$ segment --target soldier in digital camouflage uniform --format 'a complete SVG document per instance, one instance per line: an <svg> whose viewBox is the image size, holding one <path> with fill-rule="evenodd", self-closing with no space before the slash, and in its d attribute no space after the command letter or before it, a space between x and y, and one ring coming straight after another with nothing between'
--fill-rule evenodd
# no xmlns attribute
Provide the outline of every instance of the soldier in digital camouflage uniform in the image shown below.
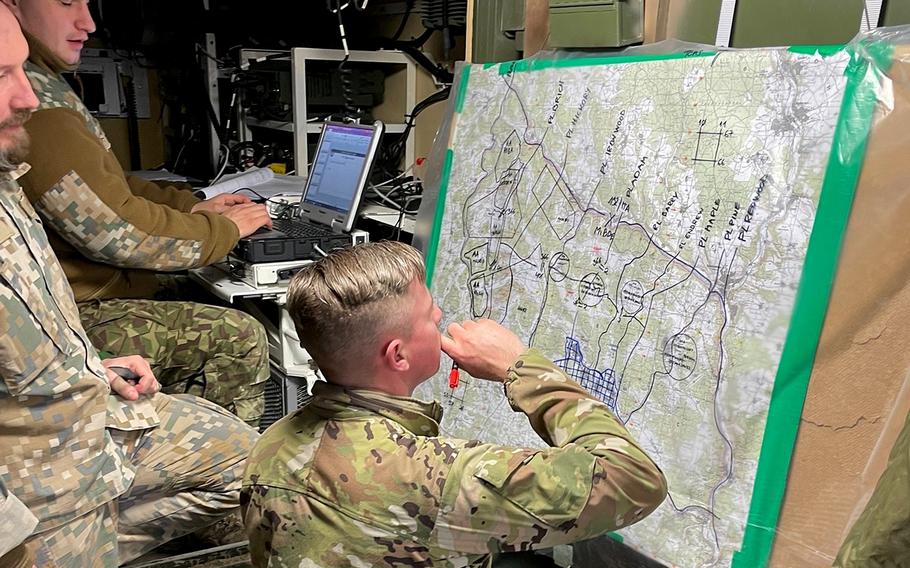
<svg viewBox="0 0 910 568"><path fill-rule="evenodd" d="M445 337L438 330L441 313L423 284L424 266L418 251L401 243L379 242L336 252L300 272L292 281L287 302L303 345L318 363L328 382L315 385L313 402L270 427L255 445L247 465L241 499L254 567L488 566L499 553L531 550L582 540L637 522L659 506L668 491L663 474L606 406L594 398L533 348L528 350L514 334L489 319L450 325ZM527 415L533 428L552 448L540 450L439 437L440 405L409 398L415 387L438 371L441 348L472 376L502 382L511 408Z"/></svg>
<svg viewBox="0 0 910 568"><path fill-rule="evenodd" d="M147 363L139 357L123 357L102 361L83 330L73 295L36 213L15 180L29 170L26 164L14 166L24 152L25 133L21 125L37 102L22 67L28 48L12 14L0 5L0 380L0 567L113 568L169 540L195 530L237 510L243 464L258 434L243 422L210 402L188 395L171 396L157 393L159 386ZM104 367L124 365L141 376L133 386Z"/></svg>
<svg viewBox="0 0 910 568"><path fill-rule="evenodd" d="M33 141L27 160L34 168L19 182L44 222L52 245L73 288L84 327L94 344L111 353L136 353L149 359L166 392L190 392L221 404L252 425L257 425L264 409L264 388L268 375L267 340L262 326L252 317L235 310L183 301L154 301L161 288L158 272L173 272L210 264L224 258L241 237L270 222L266 208L240 196L228 195L202 202L188 191L158 185L124 174L102 129L59 73L77 67L83 40L95 29L85 0L0 0L8 5L21 22L31 49L27 72L41 105L26 127Z"/></svg>

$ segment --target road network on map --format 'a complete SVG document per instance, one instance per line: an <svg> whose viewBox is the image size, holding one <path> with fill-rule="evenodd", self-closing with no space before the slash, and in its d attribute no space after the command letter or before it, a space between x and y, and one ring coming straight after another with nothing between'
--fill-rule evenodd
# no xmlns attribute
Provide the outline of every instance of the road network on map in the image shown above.
<svg viewBox="0 0 910 568"><path fill-rule="evenodd" d="M500 321L545 353L614 412L663 468L670 482L670 498L654 515L625 532L628 541L657 559L684 566L726 566L742 541L771 393L814 220L844 87L845 57L819 58L778 49L616 64L576 64L531 71L472 67L463 109L457 116L451 146L454 153L432 290L449 321L483 317ZM541 441L490 382L470 381L452 395L443 428L449 434L511 444L540 445ZM442 380L431 382L423 394L439 397L445 393Z"/></svg>

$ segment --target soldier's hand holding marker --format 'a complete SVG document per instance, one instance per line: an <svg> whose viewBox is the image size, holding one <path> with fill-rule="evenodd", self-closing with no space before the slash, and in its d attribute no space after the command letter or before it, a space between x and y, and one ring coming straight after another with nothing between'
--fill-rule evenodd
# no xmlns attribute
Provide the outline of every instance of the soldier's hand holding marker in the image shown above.
<svg viewBox="0 0 910 568"><path fill-rule="evenodd" d="M508 370L527 349L524 343L511 331L491 320L479 319L450 324L446 330L448 335L441 336L441 349L456 362L459 368L476 378L502 382L508 377Z"/></svg>

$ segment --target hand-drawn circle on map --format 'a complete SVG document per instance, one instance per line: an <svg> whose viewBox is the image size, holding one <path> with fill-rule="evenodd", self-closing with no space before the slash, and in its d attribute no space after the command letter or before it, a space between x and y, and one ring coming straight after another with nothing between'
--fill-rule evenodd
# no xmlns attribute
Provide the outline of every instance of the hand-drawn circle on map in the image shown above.
<svg viewBox="0 0 910 568"><path fill-rule="evenodd" d="M565 253L559 252L552 257L549 264L549 277L555 282L561 282L567 277L570 266L570 259Z"/></svg>
<svg viewBox="0 0 910 568"><path fill-rule="evenodd" d="M643 299L644 289L641 283L637 280L633 280L628 282L623 286L621 294L621 304L625 313L634 313L640 311L643 307Z"/></svg>
<svg viewBox="0 0 910 568"><path fill-rule="evenodd" d="M673 336L665 343L662 356L665 370L673 379L680 381L687 379L693 374L697 361L697 345L692 337L684 333L680 333Z"/></svg>
<svg viewBox="0 0 910 568"><path fill-rule="evenodd" d="M582 278L578 285L578 302L589 307L593 307L597 305L602 301L605 294L605 282L599 273L589 273Z"/></svg>

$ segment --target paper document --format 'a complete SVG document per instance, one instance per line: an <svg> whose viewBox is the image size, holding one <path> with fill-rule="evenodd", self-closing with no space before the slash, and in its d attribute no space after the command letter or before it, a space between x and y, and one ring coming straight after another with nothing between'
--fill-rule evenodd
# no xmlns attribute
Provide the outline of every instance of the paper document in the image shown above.
<svg viewBox="0 0 910 568"><path fill-rule="evenodd" d="M221 181L201 190L206 199L225 193L232 193L242 188L258 186L274 178L274 172L268 168L255 168L242 173L225 176Z"/></svg>
<svg viewBox="0 0 910 568"><path fill-rule="evenodd" d="M149 181L160 181L172 183L189 183L192 181L185 176L173 173L163 169L159 170L139 170L127 172L128 176L138 178Z"/></svg>
<svg viewBox="0 0 910 568"><path fill-rule="evenodd" d="M269 168L258 168L240 173L227 176L220 182L198 191L204 194L204 198L208 199L223 193L234 193L243 194L255 198L259 196L266 198L281 194L302 194L307 179L301 176L285 175L277 175Z"/></svg>

